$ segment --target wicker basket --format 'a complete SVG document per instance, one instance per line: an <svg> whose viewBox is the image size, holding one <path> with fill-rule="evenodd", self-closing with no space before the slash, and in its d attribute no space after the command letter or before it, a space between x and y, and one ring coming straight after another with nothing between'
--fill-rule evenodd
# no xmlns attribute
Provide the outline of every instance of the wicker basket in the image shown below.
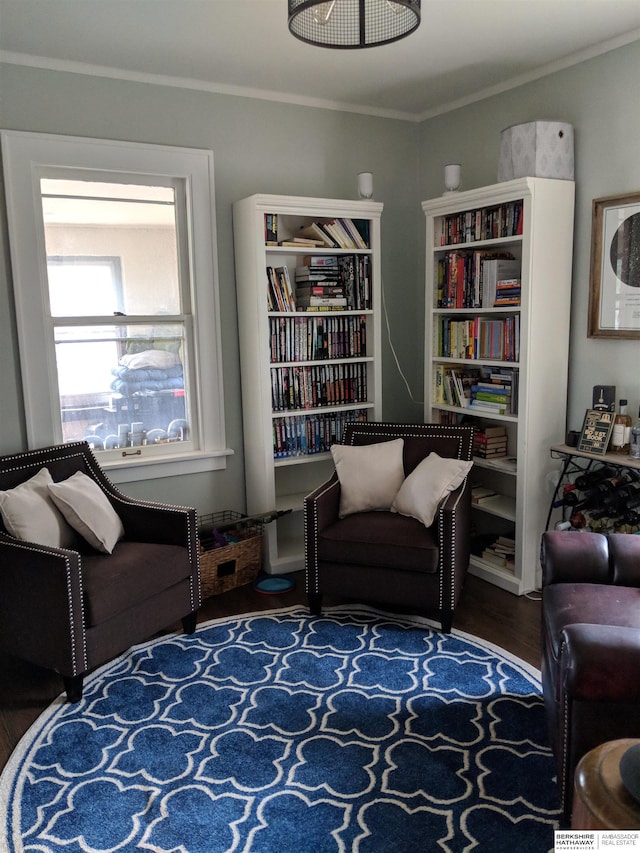
<svg viewBox="0 0 640 853"><path fill-rule="evenodd" d="M237 587L253 582L261 566L262 534L262 525L254 523L244 524L235 529L226 529L230 523L243 518L239 512L225 511L199 517L200 559L202 598L223 593ZM219 538L214 536L214 530L219 526L225 527L222 537L230 542L226 545L218 545Z"/></svg>

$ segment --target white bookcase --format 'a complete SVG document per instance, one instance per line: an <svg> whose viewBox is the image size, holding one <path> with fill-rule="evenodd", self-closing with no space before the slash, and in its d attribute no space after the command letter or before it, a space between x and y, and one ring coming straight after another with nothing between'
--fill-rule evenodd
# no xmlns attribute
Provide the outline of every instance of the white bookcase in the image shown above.
<svg viewBox="0 0 640 853"><path fill-rule="evenodd" d="M328 443L345 418L379 419L381 415L381 328L380 203L258 194L234 203L233 216L241 366L247 513L253 514L292 510L264 528L263 570L271 574L289 573L304 568L303 498L334 471ZM367 267L362 290L368 289L356 308L308 311L277 311L269 308L267 268L286 268L293 288L296 270L308 255L328 255L344 259L352 256L356 265ZM329 223L342 217L357 222L366 238L367 248L327 248L273 244L290 241L311 223ZM284 376L306 386L306 400L284 401L280 385ZM277 224L277 241L267 241L267 226L274 216ZM323 351L313 343L320 338L324 343Z"/></svg>
<svg viewBox="0 0 640 853"><path fill-rule="evenodd" d="M425 420L436 422L466 418L479 426L506 426L509 460L474 457L471 482L497 493L472 509L474 544L497 535L515 539L515 558L513 566L502 566L474 553L469 571L515 594L523 594L540 586L539 548L552 490L548 475L557 468L548 448L565 440L573 232L574 184L568 181L534 178L523 178L469 191L448 194L422 203L426 221ZM452 369L459 376L480 369L485 374L511 372L506 384L517 384L517 406L509 405L504 413L470 408L471 388L465 388L463 402L450 395L448 377ZM477 276L486 253L509 254L520 263L521 303L495 308L493 301L480 308L485 281ZM510 345L498 358L487 342L491 327L498 338L506 333ZM458 271L457 285L445 288L442 277L450 281L445 262ZM483 341L472 343L483 326ZM467 261L456 260L456 255L466 256ZM450 346L452 337L458 348Z"/></svg>

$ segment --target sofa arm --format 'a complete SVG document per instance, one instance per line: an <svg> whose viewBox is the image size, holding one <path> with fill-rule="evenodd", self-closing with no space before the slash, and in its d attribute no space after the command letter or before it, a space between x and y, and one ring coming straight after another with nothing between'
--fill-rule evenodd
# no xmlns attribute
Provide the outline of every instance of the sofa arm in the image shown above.
<svg viewBox="0 0 640 853"><path fill-rule="evenodd" d="M606 536L598 533L588 532L579 533L566 531L549 531L542 534L541 547L541 561L543 577L543 586L555 583L583 583L606 584L611 583L609 563L609 550Z"/></svg>
<svg viewBox="0 0 640 853"><path fill-rule="evenodd" d="M82 674L87 668L83 611L82 557L75 551L48 547L0 535L0 563L2 567L2 592L0 596L0 647L10 653L68 676Z"/></svg>
<svg viewBox="0 0 640 853"><path fill-rule="evenodd" d="M578 623L566 627L560 635L559 667L560 681L566 696L573 700L582 701L628 703L640 704L640 629L625 627Z"/></svg>

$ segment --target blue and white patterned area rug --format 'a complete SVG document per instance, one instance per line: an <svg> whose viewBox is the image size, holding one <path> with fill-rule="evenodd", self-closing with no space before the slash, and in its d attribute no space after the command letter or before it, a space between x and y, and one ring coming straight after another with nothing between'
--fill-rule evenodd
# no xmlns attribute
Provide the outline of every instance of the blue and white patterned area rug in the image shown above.
<svg viewBox="0 0 640 853"><path fill-rule="evenodd" d="M553 850L553 831L559 819L559 798L546 737L538 671L503 651L459 631L443 636L425 619L397 616L358 606L334 608L315 618L299 606L212 621L200 626L194 636L171 635L139 646L86 679L83 702L71 706L59 698L26 733L0 778L0 850L12 853L105 853L140 850L161 853L351 853L469 853L538 853Z"/></svg>

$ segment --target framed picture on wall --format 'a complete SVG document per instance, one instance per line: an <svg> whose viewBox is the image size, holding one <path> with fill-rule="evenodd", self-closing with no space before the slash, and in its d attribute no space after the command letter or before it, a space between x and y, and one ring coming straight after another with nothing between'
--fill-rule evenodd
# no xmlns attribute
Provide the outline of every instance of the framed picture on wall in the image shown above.
<svg viewBox="0 0 640 853"><path fill-rule="evenodd" d="M592 227L589 312L589 337L629 339L640 339L640 191L624 195L594 199L592 207Z"/></svg>

